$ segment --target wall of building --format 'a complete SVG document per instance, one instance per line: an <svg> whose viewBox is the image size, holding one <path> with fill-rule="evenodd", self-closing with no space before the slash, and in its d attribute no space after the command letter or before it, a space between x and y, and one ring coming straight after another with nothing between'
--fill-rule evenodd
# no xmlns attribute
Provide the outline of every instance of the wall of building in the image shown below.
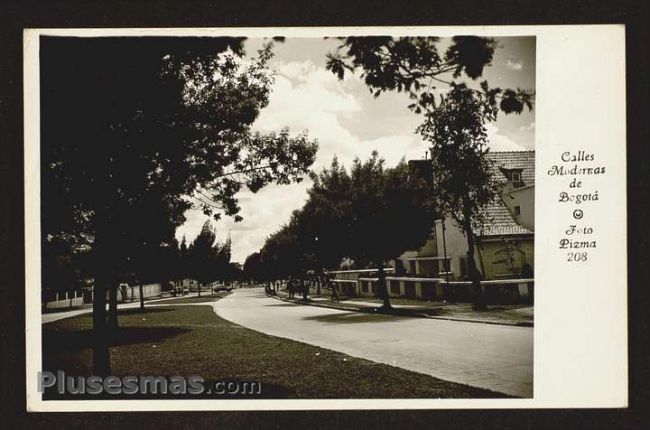
<svg viewBox="0 0 650 430"><path fill-rule="evenodd" d="M417 250L409 250L402 254L397 260L399 260L403 266L407 274L415 275L418 274L423 274L429 276L437 275L438 270L438 266L436 262L432 261L421 260L416 262L415 258L426 257L434 257L439 255L436 237L436 231L434 229L424 245Z"/></svg>
<svg viewBox="0 0 650 430"><path fill-rule="evenodd" d="M482 239L479 256L478 250L475 251L475 262L480 271L484 265L484 279L504 279L508 273L507 264L498 262L506 260L507 254L504 248L504 238ZM450 264L453 279L461 279L463 273L461 260L466 260L467 248L467 242L462 230L451 221L445 220L445 239L447 254L450 258ZM515 266L519 269L516 275L509 274L510 277L520 275L523 263L529 263L534 269L534 242L533 235L527 236L512 236L508 237L515 249L512 253L515 257ZM437 245L439 254L443 256L442 223L439 219L436 224L439 240ZM483 261L481 266L481 257Z"/></svg>
<svg viewBox="0 0 650 430"><path fill-rule="evenodd" d="M534 232L534 186L529 186L524 188L514 189L503 196L503 202L505 203L513 217L520 225ZM516 215L515 207L519 207L520 214Z"/></svg>
<svg viewBox="0 0 650 430"><path fill-rule="evenodd" d="M466 258L467 250L467 241L462 231L456 224L449 220L445 220L444 225L444 245L443 242L443 225L442 220L436 220L436 233L439 240L437 241L438 255L444 256L444 247L450 260L450 270L452 273L451 278L455 279L459 279L461 275L461 258Z"/></svg>
<svg viewBox="0 0 650 430"><path fill-rule="evenodd" d="M134 301L140 299L140 289L138 285L132 286L124 286L118 289L118 301ZM162 287L160 283L155 283L153 284L147 284L142 286L143 294L144 298L154 297L162 295Z"/></svg>
<svg viewBox="0 0 650 430"><path fill-rule="evenodd" d="M517 277L521 277L521 270L524 264L527 263L534 268L534 242L533 237L508 237L510 251L502 239L487 240L483 240L481 244L481 254L483 261L485 279L503 279ZM512 263L506 262L512 257Z"/></svg>

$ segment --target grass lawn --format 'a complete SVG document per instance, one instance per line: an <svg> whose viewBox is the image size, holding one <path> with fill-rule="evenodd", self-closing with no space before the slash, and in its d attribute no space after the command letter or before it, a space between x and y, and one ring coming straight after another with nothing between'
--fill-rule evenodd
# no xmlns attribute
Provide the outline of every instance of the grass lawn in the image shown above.
<svg viewBox="0 0 650 430"><path fill-rule="evenodd" d="M508 397L503 394L449 382L425 375L370 361L294 341L266 335L231 323L215 315L210 306L172 306L146 309L143 313L138 309L121 310L120 315L120 329L111 349L112 371L115 376L139 375L182 376L198 375L209 381L245 381L262 383L262 398L491 398ZM91 375L92 352L91 347L91 315L84 315L43 325L43 369L51 371L63 370L68 375ZM46 398L56 398L51 393L46 393Z"/></svg>

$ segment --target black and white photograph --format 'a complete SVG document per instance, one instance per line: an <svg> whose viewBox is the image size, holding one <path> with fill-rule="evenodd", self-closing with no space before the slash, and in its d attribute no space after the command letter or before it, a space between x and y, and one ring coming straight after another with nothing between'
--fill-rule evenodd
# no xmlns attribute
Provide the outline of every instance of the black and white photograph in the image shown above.
<svg viewBox="0 0 650 430"><path fill-rule="evenodd" d="M431 36L313 38L165 37L40 37L42 333L42 386L44 399L205 398L335 399L374 398L531 398L533 393L535 122L535 37Z"/></svg>
<svg viewBox="0 0 650 430"><path fill-rule="evenodd" d="M26 31L26 228L27 404L29 410L166 410L541 407L557 404L590 405L588 393L606 404L624 403L625 294L621 259L602 252L622 245L614 233L625 229L620 177L621 105L614 89L622 70L614 60L602 67L612 84L586 99L561 97L569 81L582 94L576 73L557 81L557 63L570 70L589 66L594 46L620 43L615 27L592 30L488 27L331 29L33 30ZM578 369L587 358L609 370L599 380ZM610 312L595 320L586 314L607 303ZM567 111L588 106L567 125Z"/></svg>

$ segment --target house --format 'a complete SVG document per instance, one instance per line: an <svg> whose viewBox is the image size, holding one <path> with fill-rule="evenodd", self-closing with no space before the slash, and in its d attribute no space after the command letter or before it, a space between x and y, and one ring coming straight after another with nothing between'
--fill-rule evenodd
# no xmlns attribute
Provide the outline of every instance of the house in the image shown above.
<svg viewBox="0 0 650 430"><path fill-rule="evenodd" d="M482 283L489 302L498 303L531 302L533 297L534 240L534 183L535 151L517 151L495 152L488 154L493 163L493 176L499 184L499 194L496 200L484 209L488 221L476 235L475 264L484 276ZM471 301L473 296L468 278L467 241L462 230L450 219L438 219L424 245L419 249L406 252L393 262L394 271L386 276L388 294L392 297L400 297L429 300ZM351 296L369 297L377 295L376 270L349 270L332 272L334 282ZM419 175L431 175L431 170L428 160L411 160L408 165L411 171Z"/></svg>
<svg viewBox="0 0 650 430"><path fill-rule="evenodd" d="M493 176L500 185L499 197L485 209L488 221L481 230L476 232L477 242L475 251L476 265L483 274L485 280L511 279L531 276L534 265L534 179L535 155L534 151L497 151L487 154L493 163ZM406 252L399 259L398 265L403 265L407 274L425 277L439 277L449 281L467 280L468 275L467 252L467 241L463 232L451 219L440 219L435 221L435 228L425 245L418 250Z"/></svg>

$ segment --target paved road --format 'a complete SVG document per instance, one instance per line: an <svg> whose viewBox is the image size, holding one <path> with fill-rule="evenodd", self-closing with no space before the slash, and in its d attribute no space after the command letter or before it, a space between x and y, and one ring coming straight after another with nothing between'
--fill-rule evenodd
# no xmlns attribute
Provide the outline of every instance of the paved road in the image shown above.
<svg viewBox="0 0 650 430"><path fill-rule="evenodd" d="M318 307L293 304L267 297L262 289L237 290L214 304L215 311L219 316L245 327L271 335L291 339L337 351L353 356L391 365L431 375L442 379L497 391L515 396L533 397L533 328L416 318L403 318L344 311Z"/></svg>

